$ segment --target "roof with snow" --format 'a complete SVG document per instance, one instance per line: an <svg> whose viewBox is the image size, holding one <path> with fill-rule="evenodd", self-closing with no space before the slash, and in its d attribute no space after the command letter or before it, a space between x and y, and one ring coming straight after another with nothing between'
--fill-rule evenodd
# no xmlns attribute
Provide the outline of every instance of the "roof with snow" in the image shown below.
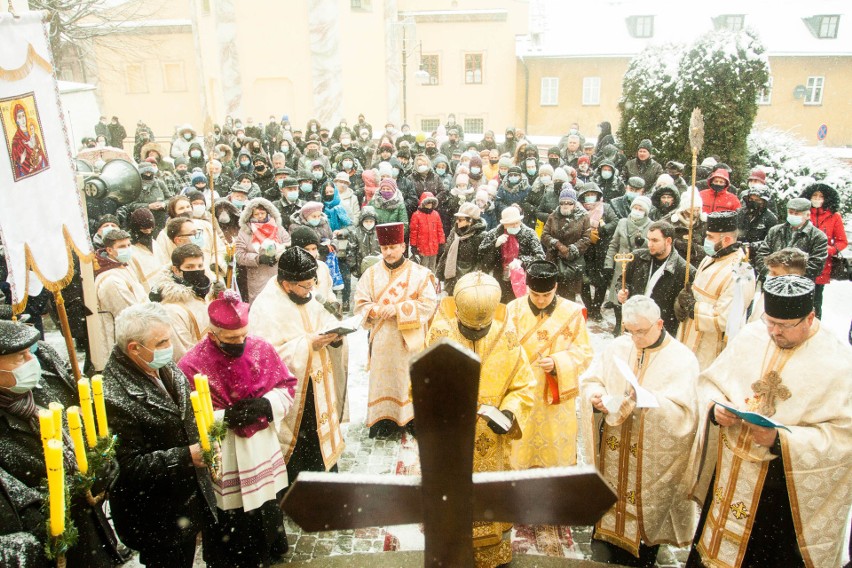
<svg viewBox="0 0 852 568"><path fill-rule="evenodd" d="M786 0L718 0L711 2L688 2L668 0L600 0L579 5L561 0L539 0L530 5L530 35L516 38L516 54L520 57L632 57L648 46L669 43L689 43L706 32L728 33L724 27L742 25L755 30L770 56L852 56L852 13L846 0L813 0L809 2ZM650 33L650 37L636 37Z"/></svg>

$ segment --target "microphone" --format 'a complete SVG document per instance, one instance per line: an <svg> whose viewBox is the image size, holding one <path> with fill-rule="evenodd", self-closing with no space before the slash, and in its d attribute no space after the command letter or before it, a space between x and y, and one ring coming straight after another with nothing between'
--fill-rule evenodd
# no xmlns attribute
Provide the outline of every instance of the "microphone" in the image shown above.
<svg viewBox="0 0 852 568"><path fill-rule="evenodd" d="M341 304L336 301L329 301L321 294L315 292L313 295L314 299L322 305L325 309L339 320L343 319L342 318L342 313Z"/></svg>

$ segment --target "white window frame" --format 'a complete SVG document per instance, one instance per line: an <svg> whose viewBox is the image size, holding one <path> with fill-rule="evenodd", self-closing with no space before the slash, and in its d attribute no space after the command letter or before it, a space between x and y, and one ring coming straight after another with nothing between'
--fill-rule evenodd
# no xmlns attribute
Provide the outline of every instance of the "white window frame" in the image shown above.
<svg viewBox="0 0 852 568"><path fill-rule="evenodd" d="M759 91L757 97L757 104L761 106L766 106L771 105L773 82L773 77L769 75L767 86Z"/></svg>
<svg viewBox="0 0 852 568"><path fill-rule="evenodd" d="M558 106L559 90L559 77L542 77L541 80L540 106Z"/></svg>
<svg viewBox="0 0 852 568"><path fill-rule="evenodd" d="M823 15L819 17L817 29L817 37L821 39L832 39L837 38L840 15Z"/></svg>
<svg viewBox="0 0 852 568"><path fill-rule="evenodd" d="M427 136L431 135L432 131L437 129L437 128L441 123L440 119L434 118L421 118L421 130L427 132ZM435 121L435 128L433 129L426 128L424 121Z"/></svg>
<svg viewBox="0 0 852 568"><path fill-rule="evenodd" d="M124 65L125 93L128 94L145 94L150 92L146 69L144 63L128 63ZM131 87L131 69L135 68L140 68L142 88L138 90L133 90Z"/></svg>
<svg viewBox="0 0 852 568"><path fill-rule="evenodd" d="M583 106L600 106L601 81L600 77L583 77L582 98L582 102Z"/></svg>
<svg viewBox="0 0 852 568"><path fill-rule="evenodd" d="M743 30L745 26L745 16L741 14L728 14L723 16L723 29L732 32L737 32Z"/></svg>
<svg viewBox="0 0 852 568"><path fill-rule="evenodd" d="M483 118L477 117L465 117L463 122L465 133L476 134L484 134L485 126L485 122ZM471 123L478 120L482 127L477 128Z"/></svg>
<svg viewBox="0 0 852 568"><path fill-rule="evenodd" d="M161 69L163 77L163 92L187 92L187 82L185 72L184 61L166 61L161 63ZM169 85L167 78L168 77L167 66L176 65L180 67L180 74L182 81L182 85L175 86L173 85Z"/></svg>
<svg viewBox="0 0 852 568"><path fill-rule="evenodd" d="M822 105L825 87L825 76L811 76L807 78L806 91L804 102L805 105L817 106Z"/></svg>
<svg viewBox="0 0 852 568"><path fill-rule="evenodd" d="M639 38L649 38L653 37L654 27L654 15L645 15L643 16L635 16L633 21L634 33L634 37Z"/></svg>

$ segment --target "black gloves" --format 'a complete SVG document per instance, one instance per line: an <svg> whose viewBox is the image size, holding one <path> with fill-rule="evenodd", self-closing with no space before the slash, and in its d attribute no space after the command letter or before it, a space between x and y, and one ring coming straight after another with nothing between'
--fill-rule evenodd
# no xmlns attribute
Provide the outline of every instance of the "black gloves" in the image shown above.
<svg viewBox="0 0 852 568"><path fill-rule="evenodd" d="M277 262L274 256L259 255L258 259L258 263L262 265L275 266Z"/></svg>
<svg viewBox="0 0 852 568"><path fill-rule="evenodd" d="M105 466L102 471L96 472L97 474L91 488L91 492L94 497L110 489L117 479L119 472L119 466L116 459L112 459L112 460L104 462Z"/></svg>
<svg viewBox="0 0 852 568"><path fill-rule="evenodd" d="M696 302L695 298L691 290L691 283L677 295L673 306L675 315L678 321L683 321L688 318L694 318L694 310Z"/></svg>
<svg viewBox="0 0 852 568"><path fill-rule="evenodd" d="M499 425L490 419L486 419L486 422L489 427L495 434L502 435L508 433L511 427L507 430L505 430ZM501 412L514 424L515 419L513 413L508 410L502 410Z"/></svg>
<svg viewBox="0 0 852 568"><path fill-rule="evenodd" d="M239 400L230 407L225 410L224 420L229 428L235 428L248 426L255 423L262 417L266 417L269 423L273 421L273 416L270 401L262 397L260 398Z"/></svg>
<svg viewBox="0 0 852 568"><path fill-rule="evenodd" d="M636 236L634 239L634 248L640 248L644 247L646 243L646 239L641 236Z"/></svg>

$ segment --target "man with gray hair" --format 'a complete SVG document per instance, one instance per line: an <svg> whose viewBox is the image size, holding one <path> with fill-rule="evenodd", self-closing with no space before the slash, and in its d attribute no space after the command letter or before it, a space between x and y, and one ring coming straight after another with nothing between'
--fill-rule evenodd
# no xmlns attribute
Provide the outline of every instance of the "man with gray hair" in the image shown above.
<svg viewBox="0 0 852 568"><path fill-rule="evenodd" d="M828 257L828 241L825 233L810 222L810 200L799 197L787 201L787 216L785 221L769 229L765 239L758 248L757 253L756 266L760 274L761 281L765 279L768 270L763 260L772 253L788 247L797 248L807 254L807 269L804 276L814 281L822 272Z"/></svg>
<svg viewBox="0 0 852 568"><path fill-rule="evenodd" d="M696 524L696 508L686 497L692 479L689 474L690 454L698 425L698 414L696 386L699 370L695 355L666 331L657 304L648 296L634 295L623 304L623 335L611 343L582 377L582 412L587 428L596 438L587 437L586 455L593 455L600 473L616 491L618 498L616 503L595 526L592 543L592 560L630 566L653 566L660 544L665 543L683 546L691 540Z"/></svg>
<svg viewBox="0 0 852 568"><path fill-rule="evenodd" d="M209 539L209 531L215 522L215 500L209 471L203 459L189 394L190 390L186 377L172 361L171 327L169 315L161 305L148 302L127 307L116 320L116 344L104 371L105 398L111 431L121 439L115 452L121 469L110 498L112 516L116 531L123 542L140 553L140 561L148 567L189 567L193 564L197 533Z"/></svg>

